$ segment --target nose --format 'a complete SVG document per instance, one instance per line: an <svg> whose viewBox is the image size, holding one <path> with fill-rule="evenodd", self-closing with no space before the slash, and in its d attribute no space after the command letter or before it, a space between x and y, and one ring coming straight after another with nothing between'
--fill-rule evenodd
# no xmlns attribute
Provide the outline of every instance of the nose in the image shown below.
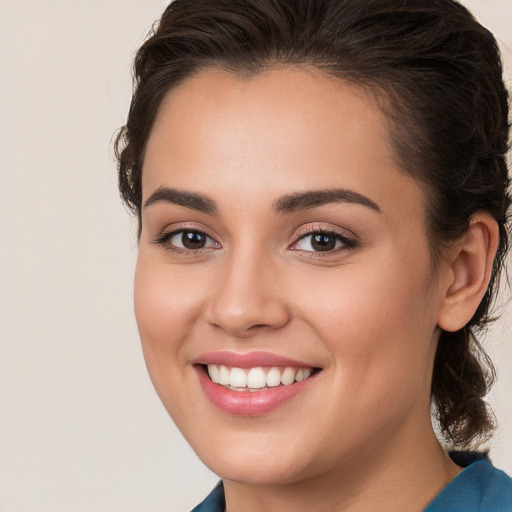
<svg viewBox="0 0 512 512"><path fill-rule="evenodd" d="M269 260L245 254L233 255L218 268L214 281L214 289L206 309L206 319L212 325L221 329L231 336L238 338L248 338L256 333L280 328L287 324L291 318L282 282L279 278L279 270Z"/></svg>

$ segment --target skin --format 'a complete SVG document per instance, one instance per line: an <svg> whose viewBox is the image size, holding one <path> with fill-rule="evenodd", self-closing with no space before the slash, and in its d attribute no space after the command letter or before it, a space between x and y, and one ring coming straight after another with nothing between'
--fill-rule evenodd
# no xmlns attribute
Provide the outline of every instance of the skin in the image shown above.
<svg viewBox="0 0 512 512"><path fill-rule="evenodd" d="M469 319L486 287L497 236L491 220L484 215L476 218L466 239L455 246L434 274L425 227L425 198L420 184L400 170L390 146L383 114L363 91L310 70L283 68L245 79L214 68L201 72L171 91L162 104L148 142L143 171L143 204L162 186L205 195L217 205L215 214L161 200L144 207L135 283L135 310L148 370L160 398L180 430L205 464L224 479L228 511L421 511L460 470L445 455L433 433L430 418L431 373L440 327L457 330ZM322 370L299 396L269 413L254 417L230 415L216 408L202 392L192 361L203 353L220 350L266 351L303 361ZM335 188L349 189L373 201L380 210L358 203L336 202L285 213L275 213L274 203L287 194ZM206 248L175 251L180 235L155 244L162 235L182 229L201 231L209 236ZM333 251L314 252L307 234L322 228L352 239L353 247L341 242Z"/></svg>

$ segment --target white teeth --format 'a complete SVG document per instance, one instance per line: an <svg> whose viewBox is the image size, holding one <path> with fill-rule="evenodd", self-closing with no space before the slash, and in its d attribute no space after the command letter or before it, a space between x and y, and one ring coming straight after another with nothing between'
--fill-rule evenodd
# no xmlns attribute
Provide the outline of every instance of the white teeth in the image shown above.
<svg viewBox="0 0 512 512"><path fill-rule="evenodd" d="M225 386L230 384L230 372L226 366L222 365L221 365L219 369L219 379L218 384L224 385Z"/></svg>
<svg viewBox="0 0 512 512"><path fill-rule="evenodd" d="M293 383L295 379L296 371L296 369L289 367L287 367L284 371L281 376L281 383L284 385L289 385Z"/></svg>
<svg viewBox="0 0 512 512"><path fill-rule="evenodd" d="M232 368L230 373L229 384L231 387L235 387L240 388L247 387L247 375L243 369L234 367Z"/></svg>
<svg viewBox="0 0 512 512"><path fill-rule="evenodd" d="M252 368L249 372L247 376L247 387L257 389L265 387L266 383L266 377L265 373L262 368Z"/></svg>
<svg viewBox="0 0 512 512"><path fill-rule="evenodd" d="M218 383L220 382L220 371L218 366L211 364L213 365L208 365L208 372L210 377L213 382Z"/></svg>
<svg viewBox="0 0 512 512"><path fill-rule="evenodd" d="M299 382L303 381L311 375L311 371L310 369L302 368L298 370L296 375L295 378L296 381Z"/></svg>
<svg viewBox="0 0 512 512"><path fill-rule="evenodd" d="M278 368L271 368L268 372L266 376L266 383L268 387L276 387L280 385L281 383L281 374Z"/></svg>
<svg viewBox="0 0 512 512"><path fill-rule="evenodd" d="M273 367L266 370L260 367L248 369L244 369L236 367L228 367L224 365L207 364L208 374L213 382L225 386L238 389L243 388L247 388L250 390L258 390L267 387L276 387L280 385L289 385L295 382L300 382L308 378L312 373L312 368L299 368L289 367L283 368Z"/></svg>

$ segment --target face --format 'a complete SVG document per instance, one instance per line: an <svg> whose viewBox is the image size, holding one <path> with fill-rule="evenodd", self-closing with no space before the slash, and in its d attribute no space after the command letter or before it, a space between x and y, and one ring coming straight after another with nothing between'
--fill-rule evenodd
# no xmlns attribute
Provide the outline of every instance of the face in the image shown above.
<svg viewBox="0 0 512 512"><path fill-rule="evenodd" d="M142 227L135 281L135 307L147 368L161 400L191 446L213 471L227 480L255 483L289 483L339 470L358 460L414 443L426 430L431 431L429 410L431 373L437 338L437 317L441 296L439 280L434 278L424 226L425 210L421 186L399 170L388 142L385 118L364 91L314 72L290 68L265 72L253 78L242 78L215 69L199 73L169 93L161 107L148 142L143 169Z"/></svg>

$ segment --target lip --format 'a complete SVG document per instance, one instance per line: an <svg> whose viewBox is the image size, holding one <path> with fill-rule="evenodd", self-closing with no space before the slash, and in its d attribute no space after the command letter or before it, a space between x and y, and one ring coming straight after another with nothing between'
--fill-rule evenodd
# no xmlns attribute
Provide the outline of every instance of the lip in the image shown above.
<svg viewBox="0 0 512 512"><path fill-rule="evenodd" d="M317 367L317 365L292 359L269 352L260 351L252 352L217 351L204 354L192 360L191 364L200 364L204 365L211 364L219 364L227 366L243 368L262 367L273 367L271 366L306 368Z"/></svg>
<svg viewBox="0 0 512 512"><path fill-rule="evenodd" d="M272 388L266 388L260 391L235 391L214 382L208 377L202 367L196 366L195 367L203 391L209 400L219 409L229 414L241 416L259 416L270 412L285 404L304 391L316 378L318 374L314 374L302 381L285 386L280 386Z"/></svg>
<svg viewBox="0 0 512 512"><path fill-rule="evenodd" d="M316 380L318 373L316 372L306 379L286 386L280 386L269 388L265 388L259 391L235 391L224 386L213 382L206 373L204 366L210 364L216 364L240 368L269 367L319 368L314 365L268 352L250 352L244 353L229 351L219 351L204 354L191 361L198 376L201 387L206 396L212 404L222 411L232 415L247 416L259 416L270 412L285 404L303 392Z"/></svg>

